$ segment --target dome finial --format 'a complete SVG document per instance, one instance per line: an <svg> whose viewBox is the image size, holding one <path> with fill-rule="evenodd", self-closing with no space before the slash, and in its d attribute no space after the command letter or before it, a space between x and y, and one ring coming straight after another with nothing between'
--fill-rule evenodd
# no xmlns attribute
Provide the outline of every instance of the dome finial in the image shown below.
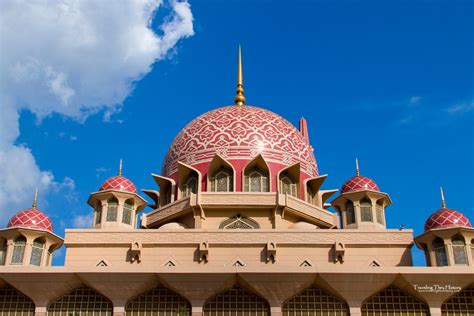
<svg viewBox="0 0 474 316"><path fill-rule="evenodd" d="M360 172L359 167L358 158L355 159L356 169L356 176L360 176Z"/></svg>
<svg viewBox="0 0 474 316"><path fill-rule="evenodd" d="M32 205L32 208L35 209L36 209L37 205L38 190L36 187L34 198Z"/></svg>
<svg viewBox="0 0 474 316"><path fill-rule="evenodd" d="M444 194L443 188L441 186L440 188L441 200L442 204L442 208L446 208L446 204Z"/></svg>
<svg viewBox="0 0 474 316"><path fill-rule="evenodd" d="M121 158L119 164L118 176L122 176L122 168L123 162Z"/></svg>
<svg viewBox="0 0 474 316"><path fill-rule="evenodd" d="M245 99L243 85L242 61L241 50L241 48L239 44L238 55L238 62L237 83L237 87L235 99L235 105L242 106L245 104Z"/></svg>

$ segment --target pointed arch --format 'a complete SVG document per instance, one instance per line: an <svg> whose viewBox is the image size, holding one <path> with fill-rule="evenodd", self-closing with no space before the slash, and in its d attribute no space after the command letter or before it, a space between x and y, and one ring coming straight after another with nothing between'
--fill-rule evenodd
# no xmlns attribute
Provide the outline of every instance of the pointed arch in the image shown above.
<svg viewBox="0 0 474 316"><path fill-rule="evenodd" d="M300 174L300 164L298 163L281 170L278 174L278 192L281 194L287 194L296 197L300 196L299 188Z"/></svg>
<svg viewBox="0 0 474 316"><path fill-rule="evenodd" d="M81 316L85 315L102 316L111 316L113 313L113 304L109 299L86 285L82 285L57 299L51 303L49 305L47 309L48 313L48 316L67 316L74 315Z"/></svg>
<svg viewBox="0 0 474 316"><path fill-rule="evenodd" d="M223 158L217 154L215 154L212 160L207 173L207 191L212 192L235 192L235 177L236 173L234 167L227 161Z"/></svg>
<svg viewBox="0 0 474 316"><path fill-rule="evenodd" d="M23 262L25 255L26 243L27 239L23 235L19 235L21 236L16 237L13 242L13 252L11 258L11 264L14 265L19 265L23 264Z"/></svg>
<svg viewBox="0 0 474 316"><path fill-rule="evenodd" d="M442 304L441 311L443 316L474 315L474 284L471 285L463 289L459 292L450 298Z"/></svg>
<svg viewBox="0 0 474 316"><path fill-rule="evenodd" d="M465 239L460 235L456 235L451 239L453 255L453 260L455 265L467 265L468 263L467 256Z"/></svg>
<svg viewBox="0 0 474 316"><path fill-rule="evenodd" d="M326 173L325 175L323 175L307 179L304 181L305 193L305 201L311 204L322 207L322 202L321 195L317 195L320 190L321 186L327 177Z"/></svg>
<svg viewBox="0 0 474 316"><path fill-rule="evenodd" d="M118 202L117 198L113 197L107 200L107 206L106 221L109 222L115 222L117 221L118 211Z"/></svg>
<svg viewBox="0 0 474 316"><path fill-rule="evenodd" d="M22 293L8 284L0 288L0 316L8 316L12 315L19 316L33 316L35 312L35 305L31 299Z"/></svg>
<svg viewBox="0 0 474 316"><path fill-rule="evenodd" d="M448 264L448 260L447 256L446 249L443 239L439 237L437 237L433 240L432 245L433 249L435 253L436 265L437 266L447 266Z"/></svg>
<svg viewBox="0 0 474 316"><path fill-rule="evenodd" d="M243 169L243 176L242 191L247 192L271 192L271 172L269 167L265 160L261 154L259 154L248 163Z"/></svg>
<svg viewBox="0 0 474 316"><path fill-rule="evenodd" d="M203 309L203 316L212 316L216 315L223 316L270 316L270 308L268 303L265 299L254 293L238 285L234 285L231 289L227 290L216 295L205 302Z"/></svg>
<svg viewBox="0 0 474 316"><path fill-rule="evenodd" d="M360 212L361 216L360 218L361 222L373 222L372 205L372 203L369 198L365 197L360 201Z"/></svg>
<svg viewBox="0 0 474 316"><path fill-rule="evenodd" d="M41 266L42 264L43 254L45 250L45 245L46 243L44 238L43 237L39 237L35 239L34 240L31 246L31 248L30 265Z"/></svg>
<svg viewBox="0 0 474 316"><path fill-rule="evenodd" d="M0 237L0 266L3 265L5 265L6 260L7 244L7 239L3 237Z"/></svg>
<svg viewBox="0 0 474 316"><path fill-rule="evenodd" d="M312 285L285 302L282 307L283 316L315 315L336 316L349 316L349 309L348 305L345 301L314 285Z"/></svg>
<svg viewBox="0 0 474 316"><path fill-rule="evenodd" d="M179 161L178 164L178 181L179 187L178 194L179 194L178 198L183 198L187 197L191 195L191 193L196 194L201 191L202 176L200 172L196 169L190 166Z"/></svg>
<svg viewBox="0 0 474 316"><path fill-rule="evenodd" d="M151 316L162 316L173 315L184 316L191 315L191 305L189 301L175 292L163 286L160 285L148 290L129 301L125 307L125 316L140 316L144 315Z"/></svg>
<svg viewBox="0 0 474 316"><path fill-rule="evenodd" d="M411 316L426 316L430 315L428 305L409 294L406 293L394 285L390 285L365 301L361 307L362 316L383 316L388 315Z"/></svg>
<svg viewBox="0 0 474 316"><path fill-rule="evenodd" d="M260 228L260 225L254 220L245 216L240 214L237 214L221 222L220 226L219 224L219 229L256 229Z"/></svg>

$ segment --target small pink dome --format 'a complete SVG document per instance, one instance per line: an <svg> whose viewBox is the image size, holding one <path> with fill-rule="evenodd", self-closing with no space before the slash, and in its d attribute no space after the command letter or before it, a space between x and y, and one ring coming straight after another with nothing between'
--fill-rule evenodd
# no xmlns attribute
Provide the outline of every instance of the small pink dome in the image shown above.
<svg viewBox="0 0 474 316"><path fill-rule="evenodd" d="M122 176L115 176L110 178L103 182L99 189L99 191L111 190L115 190L133 193L137 192L135 185L128 179Z"/></svg>
<svg viewBox="0 0 474 316"><path fill-rule="evenodd" d="M53 232L53 226L51 221L48 216L43 213L35 208L29 208L31 209L24 210L17 213L11 218L7 225L8 228L21 227L26 228L30 228L49 231L49 232Z"/></svg>
<svg viewBox="0 0 474 316"><path fill-rule="evenodd" d="M472 227L472 226L468 218L463 214L455 210L447 208L441 208L430 216L425 223L424 230L427 231L431 229L437 228L460 227Z"/></svg>
<svg viewBox="0 0 474 316"><path fill-rule="evenodd" d="M345 182L342 187L341 190L342 193L359 191L368 190L376 191L380 191L378 185L371 179L367 177L363 176L354 176Z"/></svg>

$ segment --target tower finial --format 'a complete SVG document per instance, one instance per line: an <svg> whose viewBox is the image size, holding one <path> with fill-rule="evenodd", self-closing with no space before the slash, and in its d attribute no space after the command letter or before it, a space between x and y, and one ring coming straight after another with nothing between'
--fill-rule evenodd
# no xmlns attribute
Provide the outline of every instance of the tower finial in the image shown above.
<svg viewBox="0 0 474 316"><path fill-rule="evenodd" d="M237 86L235 100L235 105L242 106L245 104L245 99L243 85L242 61L241 50L241 48L239 44L238 55L238 61L237 82Z"/></svg>
<svg viewBox="0 0 474 316"><path fill-rule="evenodd" d="M356 157L355 161L356 165L356 176L360 176L360 173L358 160Z"/></svg>
<svg viewBox="0 0 474 316"><path fill-rule="evenodd" d="M34 198L32 205L32 208L35 209L36 209L37 205L38 190L36 187Z"/></svg>
<svg viewBox="0 0 474 316"><path fill-rule="evenodd" d="M443 188L441 187L440 186L441 200L442 204L442 208L446 208L446 204L444 194Z"/></svg>
<svg viewBox="0 0 474 316"><path fill-rule="evenodd" d="M120 160L118 174L118 176L122 176L122 168L123 162L121 158Z"/></svg>

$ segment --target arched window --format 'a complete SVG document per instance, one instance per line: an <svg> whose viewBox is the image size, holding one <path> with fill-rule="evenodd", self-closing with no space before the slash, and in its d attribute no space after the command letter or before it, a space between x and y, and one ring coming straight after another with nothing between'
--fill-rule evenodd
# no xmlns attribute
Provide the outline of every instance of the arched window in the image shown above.
<svg viewBox="0 0 474 316"><path fill-rule="evenodd" d="M260 228L260 225L255 221L254 220L240 214L236 214L236 215L225 220L220 224L219 229L256 229Z"/></svg>
<svg viewBox="0 0 474 316"><path fill-rule="evenodd" d="M0 265L4 265L5 264L6 254L7 247L7 243L6 239L2 238L0 238Z"/></svg>
<svg viewBox="0 0 474 316"><path fill-rule="evenodd" d="M432 245L435 253L436 261L436 266L447 266L448 264L445 245L444 246L444 242L441 238L437 237L433 242Z"/></svg>
<svg viewBox="0 0 474 316"><path fill-rule="evenodd" d="M366 301L362 306L361 311L363 316L383 316L387 315L408 316L429 316L429 309L426 304L412 296L391 285Z"/></svg>
<svg viewBox="0 0 474 316"><path fill-rule="evenodd" d="M442 305L441 310L443 316L453 316L474 315L474 284L462 290L448 300Z"/></svg>
<svg viewBox="0 0 474 316"><path fill-rule="evenodd" d="M116 222L117 220L118 202L119 201L115 198L112 198L107 201L107 212L106 221L109 222Z"/></svg>
<svg viewBox="0 0 474 316"><path fill-rule="evenodd" d="M382 226L384 223L384 212L383 201L377 201L376 206L376 217L377 223L381 224Z"/></svg>
<svg viewBox="0 0 474 316"><path fill-rule="evenodd" d="M360 204L361 220L363 222L371 222L373 221L372 214L372 206L371 201L365 198L363 199L362 199Z"/></svg>
<svg viewBox="0 0 474 316"><path fill-rule="evenodd" d="M21 293L14 288L8 285L7 285L0 288L0 316L33 316L35 313L35 306L32 300Z"/></svg>
<svg viewBox="0 0 474 316"><path fill-rule="evenodd" d="M43 239L41 238L36 238L33 242L31 255L30 260L30 265L40 266L41 265L45 243Z"/></svg>
<svg viewBox="0 0 474 316"><path fill-rule="evenodd" d="M292 196L297 197L297 187L296 183L291 176L285 170L280 176L280 193L283 194L287 194Z"/></svg>
<svg viewBox="0 0 474 316"><path fill-rule="evenodd" d="M196 194L197 192L198 183L198 179L194 176L190 176L185 182L182 188L182 198L187 197L191 195L191 193Z"/></svg>
<svg viewBox="0 0 474 316"><path fill-rule="evenodd" d="M452 245L454 261L454 264L461 265L467 265L467 262L466 247L464 239L460 236L457 236L452 239Z"/></svg>
<svg viewBox="0 0 474 316"><path fill-rule="evenodd" d="M26 244L26 238L22 236L21 236L19 237L18 237L14 240L12 257L11 260L11 264L22 264L23 262Z"/></svg>
<svg viewBox="0 0 474 316"><path fill-rule="evenodd" d="M129 199L124 202L122 218L122 223L129 225L131 224L133 207L134 206L133 201L132 199Z"/></svg>
<svg viewBox="0 0 474 316"><path fill-rule="evenodd" d="M211 177L211 191L214 192L229 192L233 191L233 173L231 169L227 167L220 167Z"/></svg>
<svg viewBox="0 0 474 316"><path fill-rule="evenodd" d="M82 316L112 316L113 310L112 302L97 292L85 286L81 286L81 287L70 292L51 303L47 309L48 316L69 316L73 315Z"/></svg>
<svg viewBox="0 0 474 316"><path fill-rule="evenodd" d="M348 225L352 224L356 222L355 218L354 205L352 201L348 201L345 206L346 217L346 221L347 225Z"/></svg>
<svg viewBox="0 0 474 316"><path fill-rule="evenodd" d="M125 316L141 316L145 315L154 316L170 316L174 315L179 316L184 316L191 315L191 304L184 298L172 291L164 287L158 286L140 295L125 305Z"/></svg>
<svg viewBox="0 0 474 316"><path fill-rule="evenodd" d="M95 225L97 225L101 223L102 213L102 206L101 202L98 202L95 207Z"/></svg>
<svg viewBox="0 0 474 316"><path fill-rule="evenodd" d="M269 192L269 178L267 173L260 169L255 167L245 171L244 182L244 191L249 192Z"/></svg>
<svg viewBox="0 0 474 316"><path fill-rule="evenodd" d="M270 308L268 303L263 298L237 285L236 284L233 288L215 296L209 300L205 302L203 309L203 316L266 316L270 315Z"/></svg>
<svg viewBox="0 0 474 316"><path fill-rule="evenodd" d="M314 194L311 188L307 185L306 190L306 201L311 204L316 204L316 194Z"/></svg>
<svg viewBox="0 0 474 316"><path fill-rule="evenodd" d="M283 316L317 315L332 316L349 316L349 306L342 300L315 286L311 286L285 303L282 308Z"/></svg>

